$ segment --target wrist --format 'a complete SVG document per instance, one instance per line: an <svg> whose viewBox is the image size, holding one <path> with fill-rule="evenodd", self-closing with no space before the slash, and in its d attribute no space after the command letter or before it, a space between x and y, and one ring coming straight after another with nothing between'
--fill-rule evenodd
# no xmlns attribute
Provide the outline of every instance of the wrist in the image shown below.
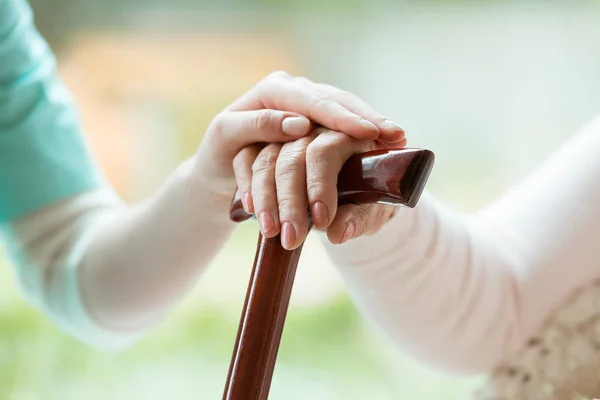
<svg viewBox="0 0 600 400"><path fill-rule="evenodd" d="M235 179L233 177L229 179L215 173L205 166L211 163L205 159L201 159L197 155L185 161L179 166L174 178L178 181L180 186L184 189L186 197L193 207L204 210L203 214L212 222L219 225L228 225L232 224L229 215L230 206L236 189Z"/></svg>

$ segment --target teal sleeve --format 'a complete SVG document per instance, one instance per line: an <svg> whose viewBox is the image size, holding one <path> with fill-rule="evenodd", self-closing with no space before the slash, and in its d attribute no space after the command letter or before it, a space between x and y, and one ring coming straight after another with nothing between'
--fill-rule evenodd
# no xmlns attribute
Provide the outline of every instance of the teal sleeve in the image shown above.
<svg viewBox="0 0 600 400"><path fill-rule="evenodd" d="M89 153L81 129L78 115L73 99L57 75L55 59L49 47L34 26L31 8L25 0L0 0L0 225L47 205L91 189L99 185L101 178Z"/></svg>

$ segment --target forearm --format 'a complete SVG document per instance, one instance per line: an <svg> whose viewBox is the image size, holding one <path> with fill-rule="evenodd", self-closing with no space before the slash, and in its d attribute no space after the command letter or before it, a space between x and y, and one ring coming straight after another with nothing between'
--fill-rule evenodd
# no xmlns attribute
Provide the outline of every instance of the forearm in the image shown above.
<svg viewBox="0 0 600 400"><path fill-rule="evenodd" d="M206 266L233 230L233 225L228 218L229 201L218 196L209 195L202 177L194 174L193 165L187 161L173 174L158 193L144 203L107 217L96 231L81 263L80 281L84 301L93 316L103 325L120 330L137 330L152 324L174 305L195 283Z"/></svg>
<svg viewBox="0 0 600 400"><path fill-rule="evenodd" d="M130 343L161 318L194 284L215 253L227 238L233 228L227 217L229 203L216 196L208 194L201 177L193 176L189 162L183 164L170 178L159 192L142 204L126 207L109 188L98 189L39 210L13 222L4 230L21 286L26 296L47 313L57 324L77 338L94 346L105 347L119 347Z"/></svg>
<svg viewBox="0 0 600 400"><path fill-rule="evenodd" d="M522 347L548 316L574 289L600 276L596 239L600 233L600 214L597 208L600 203L600 121L596 120L568 142L535 172L500 199L472 217L461 216L426 195L414 210L404 209L376 235L355 240L341 246L327 245L328 250L360 305L377 324L408 351L425 361L455 371L488 371L503 359Z"/></svg>
<svg viewBox="0 0 600 400"><path fill-rule="evenodd" d="M519 340L513 331L516 308L516 298L510 295L514 282L505 253L488 238L488 233L461 215L446 207L426 193L415 209L403 209L375 235L362 237L342 245L326 245L328 251L348 286L351 293L366 316L410 354L422 361L455 372L470 372L485 369L496 362L499 349L512 348Z"/></svg>

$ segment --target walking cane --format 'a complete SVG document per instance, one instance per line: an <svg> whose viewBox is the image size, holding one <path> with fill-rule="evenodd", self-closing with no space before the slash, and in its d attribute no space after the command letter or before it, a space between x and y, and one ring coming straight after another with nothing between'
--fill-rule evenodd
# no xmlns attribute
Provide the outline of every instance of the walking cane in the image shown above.
<svg viewBox="0 0 600 400"><path fill-rule="evenodd" d="M302 246L289 252L281 246L280 235L266 240L259 232L254 264L246 296L225 388L223 400L267 400L297 266ZM344 165L338 177L338 205L349 204L383 203L413 208L417 204L434 163L434 155L431 151L422 149L404 149L400 150L377 150L353 156ZM252 217L244 212L240 198L234 198L230 211L230 218L237 223Z"/></svg>

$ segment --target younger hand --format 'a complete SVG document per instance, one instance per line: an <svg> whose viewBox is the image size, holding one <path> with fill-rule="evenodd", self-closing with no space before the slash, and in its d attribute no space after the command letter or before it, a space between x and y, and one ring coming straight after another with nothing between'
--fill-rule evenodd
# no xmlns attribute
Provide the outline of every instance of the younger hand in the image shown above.
<svg viewBox="0 0 600 400"><path fill-rule="evenodd" d="M259 143L283 143L293 141L310 133L313 124L344 132L350 137L363 140L376 139L386 143L397 143L404 139L404 131L398 126L374 111L356 96L331 86L315 83L305 78L293 77L283 72L277 72L268 76L219 114L210 125L195 158L196 174L206 188L225 202L229 202L235 191L236 181L232 166L234 157L245 147ZM242 199L247 202L251 201L250 192L246 193L242 192Z"/></svg>

